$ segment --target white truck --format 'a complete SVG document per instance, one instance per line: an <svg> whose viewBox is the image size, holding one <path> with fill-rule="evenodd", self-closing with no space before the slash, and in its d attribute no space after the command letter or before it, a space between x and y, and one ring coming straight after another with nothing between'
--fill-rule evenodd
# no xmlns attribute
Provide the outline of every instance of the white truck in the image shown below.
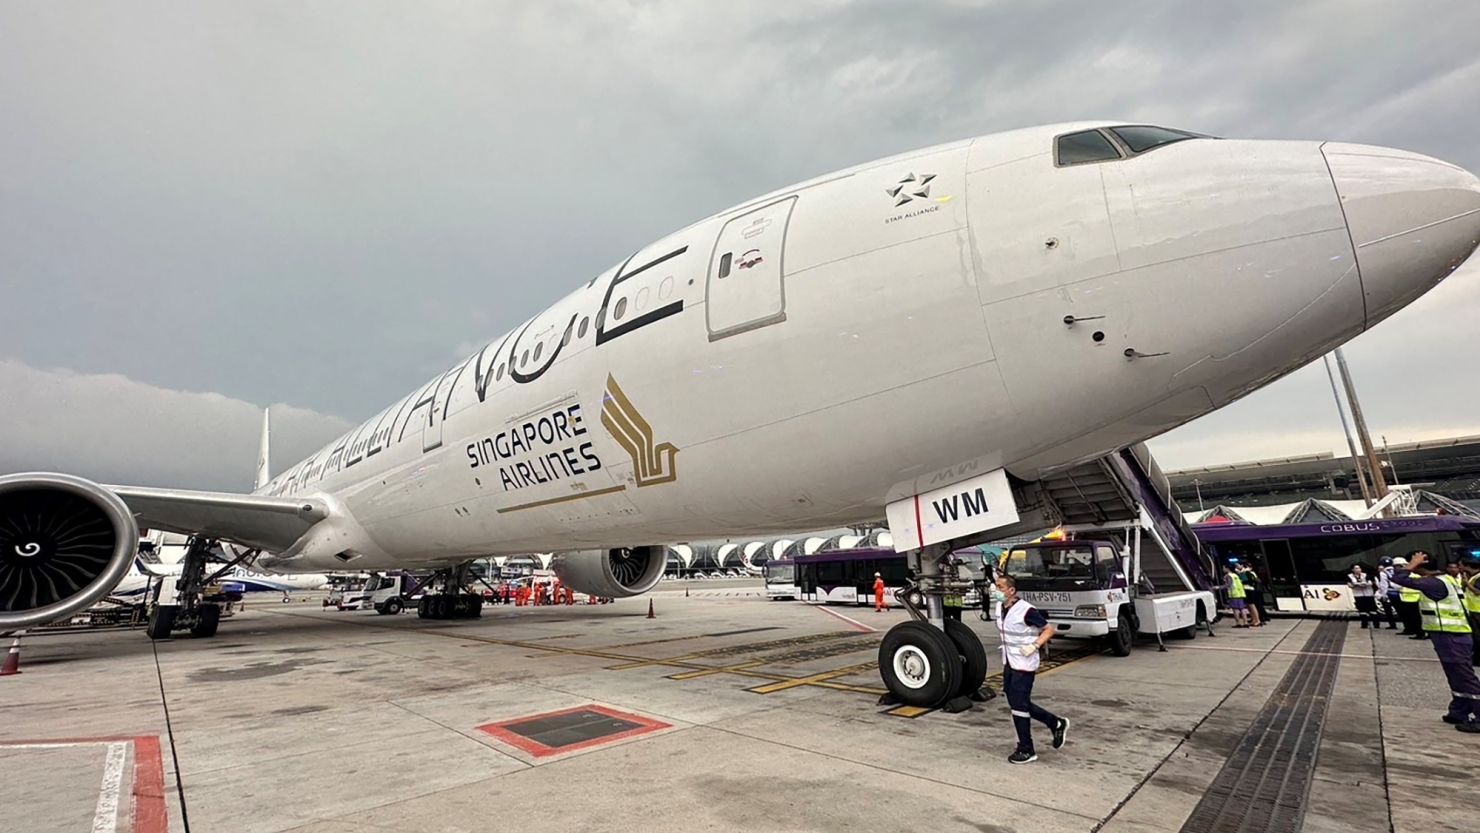
<svg viewBox="0 0 1480 833"><path fill-rule="evenodd" d="M1006 547L998 567L1015 579L1020 596L1043 611L1059 637L1105 639L1115 656L1129 655L1138 633L1155 637L1160 644L1166 634L1191 639L1201 627L1211 636L1217 609L1214 592L1194 588L1143 511L1141 520L1112 526L1065 527L1064 532L1072 538L1064 540L1043 540ZM1176 588L1154 588L1147 575L1141 544L1144 536L1155 544L1145 552L1147 559L1164 559L1159 573L1180 579Z"/></svg>
<svg viewBox="0 0 1480 833"><path fill-rule="evenodd" d="M346 589L339 607L343 610L373 609L381 615L395 615L414 605L424 592L424 588L418 588L419 579L407 573L383 574L377 573L372 575L363 587L357 590Z"/></svg>

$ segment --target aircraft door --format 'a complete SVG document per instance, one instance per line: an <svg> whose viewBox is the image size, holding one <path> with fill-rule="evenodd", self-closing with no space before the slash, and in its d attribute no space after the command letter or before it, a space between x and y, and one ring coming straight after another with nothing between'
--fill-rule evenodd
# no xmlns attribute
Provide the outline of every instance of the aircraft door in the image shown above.
<svg viewBox="0 0 1480 833"><path fill-rule="evenodd" d="M710 341L755 329L785 320L783 253L786 229L797 196L790 196L731 219L722 227L712 258L706 285L706 313Z"/></svg>

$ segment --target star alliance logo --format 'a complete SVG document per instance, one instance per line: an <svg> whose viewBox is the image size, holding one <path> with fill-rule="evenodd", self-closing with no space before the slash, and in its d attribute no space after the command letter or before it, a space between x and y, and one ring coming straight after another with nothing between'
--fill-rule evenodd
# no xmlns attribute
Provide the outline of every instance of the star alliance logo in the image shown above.
<svg viewBox="0 0 1480 833"><path fill-rule="evenodd" d="M917 174L910 172L896 184L885 189L885 193L894 200L894 207L898 208L917 201L928 205L913 205L903 213L894 215L883 220L887 224L939 211L940 205L953 199L950 195L931 197L931 183L936 178L935 174Z"/></svg>
<svg viewBox="0 0 1480 833"><path fill-rule="evenodd" d="M897 184L890 188L886 188L886 193L897 201L893 204L897 207L910 202L914 199L928 199L930 195L930 182L935 178L936 174L925 174L918 176L911 172Z"/></svg>

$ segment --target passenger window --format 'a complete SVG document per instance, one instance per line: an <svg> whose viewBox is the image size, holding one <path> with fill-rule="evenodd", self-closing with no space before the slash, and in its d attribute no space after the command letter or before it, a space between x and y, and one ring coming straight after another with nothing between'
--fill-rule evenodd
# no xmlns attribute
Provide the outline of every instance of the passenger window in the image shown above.
<svg viewBox="0 0 1480 833"><path fill-rule="evenodd" d="M1199 137L1195 134L1153 126L1123 126L1110 129L1133 152L1138 154L1160 146L1188 139Z"/></svg>
<svg viewBox="0 0 1480 833"><path fill-rule="evenodd" d="M717 277L722 279L730 275L733 253L728 252L721 256Z"/></svg>
<svg viewBox="0 0 1480 833"><path fill-rule="evenodd" d="M1112 142L1096 129L1059 137L1057 141L1057 164L1061 166L1118 159L1120 154Z"/></svg>
<svg viewBox="0 0 1480 833"><path fill-rule="evenodd" d="M541 343L537 343L534 352L533 357L535 361L539 360L542 353L543 342L539 342Z"/></svg>
<svg viewBox="0 0 1480 833"><path fill-rule="evenodd" d="M615 307L614 316L614 320L620 321L623 317L627 306L627 300L626 297L619 299Z"/></svg>
<svg viewBox="0 0 1480 833"><path fill-rule="evenodd" d="M505 366L501 362L497 370L495 377L495 381L501 380L504 374Z"/></svg>
<svg viewBox="0 0 1480 833"><path fill-rule="evenodd" d="M583 317L579 326L578 337L584 338L587 332L589 320L589 317Z"/></svg>

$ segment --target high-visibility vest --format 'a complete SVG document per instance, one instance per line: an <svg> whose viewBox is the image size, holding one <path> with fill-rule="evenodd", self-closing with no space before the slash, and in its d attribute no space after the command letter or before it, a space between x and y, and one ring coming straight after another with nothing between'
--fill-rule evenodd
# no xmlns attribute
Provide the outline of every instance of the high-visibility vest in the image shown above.
<svg viewBox="0 0 1480 833"><path fill-rule="evenodd" d="M1435 601L1425 594L1421 594L1419 605L1424 631L1439 633L1470 634L1471 630L1463 600L1464 592L1463 586L1457 578L1445 575L1437 577L1445 584L1447 592L1443 600Z"/></svg>
<svg viewBox="0 0 1480 833"><path fill-rule="evenodd" d="M1466 582L1464 597L1464 604L1466 608L1472 615L1480 616L1480 573L1477 573Z"/></svg>
<svg viewBox="0 0 1480 833"><path fill-rule="evenodd" d="M1026 613L1034 606L1019 598L1014 604L996 618L1001 642L1002 659L1005 666L1017 671L1036 672L1040 665L1040 652L1034 652L1025 657L1019 651L1022 646L1035 643L1042 630L1028 625L1025 620Z"/></svg>
<svg viewBox="0 0 1480 833"><path fill-rule="evenodd" d="M947 594L943 598L943 605L946 607L960 608L964 606L964 600L961 595Z"/></svg>
<svg viewBox="0 0 1480 833"><path fill-rule="evenodd" d="M1242 581L1236 573L1230 573L1230 584L1229 597L1232 599L1244 599L1247 595Z"/></svg>
<svg viewBox="0 0 1480 833"><path fill-rule="evenodd" d="M1406 603L1419 603L1424 596L1420 591L1401 585L1394 585L1398 587L1399 600Z"/></svg>

